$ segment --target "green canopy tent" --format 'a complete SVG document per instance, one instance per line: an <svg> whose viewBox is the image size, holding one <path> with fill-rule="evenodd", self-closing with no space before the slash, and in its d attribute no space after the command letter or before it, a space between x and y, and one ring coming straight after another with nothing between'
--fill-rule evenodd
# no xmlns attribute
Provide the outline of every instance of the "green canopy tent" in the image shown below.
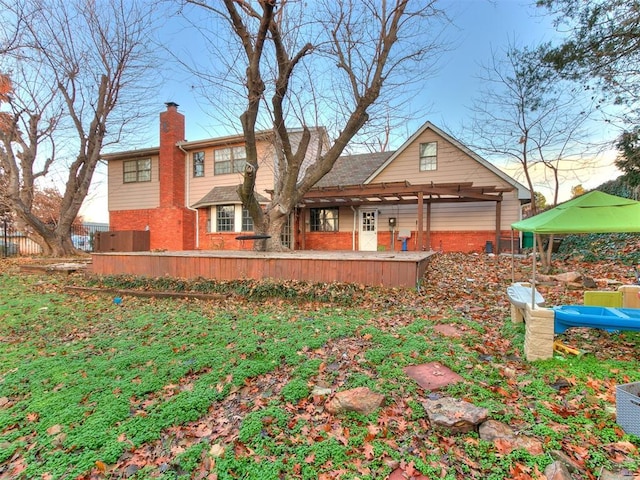
<svg viewBox="0 0 640 480"><path fill-rule="evenodd" d="M603 233L640 232L640 202L608 194L598 191L593 191L563 203L551 209L529 218L512 224L512 229L534 234L533 248L534 256L533 266L532 305L534 300L535 290L536 262L535 260L536 244L535 234L558 234Z"/></svg>
<svg viewBox="0 0 640 480"><path fill-rule="evenodd" d="M511 225L513 229L521 231L542 234L603 233L630 232L640 232L640 202L608 194L598 191L593 191L570 200L544 212Z"/></svg>

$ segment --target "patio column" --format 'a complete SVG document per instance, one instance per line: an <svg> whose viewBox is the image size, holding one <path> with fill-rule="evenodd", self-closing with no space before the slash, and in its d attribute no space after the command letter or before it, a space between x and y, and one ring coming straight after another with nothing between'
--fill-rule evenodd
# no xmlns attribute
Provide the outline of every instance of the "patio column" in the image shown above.
<svg viewBox="0 0 640 480"><path fill-rule="evenodd" d="M300 238L299 237L300 250L306 250L306 210L303 206L303 208L297 209L296 216L297 231Z"/></svg>
<svg viewBox="0 0 640 480"><path fill-rule="evenodd" d="M417 222L418 220L417 229L417 242L416 249L419 251L423 248L423 214L424 216L423 207L423 192L418 192L418 207L417 211L418 217Z"/></svg>
<svg viewBox="0 0 640 480"><path fill-rule="evenodd" d="M426 246L429 251L433 250L432 249L431 244L431 204L430 200L427 204L427 215L426 236Z"/></svg>
<svg viewBox="0 0 640 480"><path fill-rule="evenodd" d="M496 254L500 253L500 245L501 223L501 199L496 202L496 222L495 243L495 247L494 251Z"/></svg>

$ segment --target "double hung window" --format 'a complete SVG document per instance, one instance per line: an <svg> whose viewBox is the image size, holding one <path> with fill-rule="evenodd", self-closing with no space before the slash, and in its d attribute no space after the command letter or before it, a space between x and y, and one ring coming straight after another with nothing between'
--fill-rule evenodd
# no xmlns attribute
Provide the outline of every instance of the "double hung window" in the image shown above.
<svg viewBox="0 0 640 480"><path fill-rule="evenodd" d="M151 159L140 159L123 162L123 179L124 183L146 182L151 181Z"/></svg>

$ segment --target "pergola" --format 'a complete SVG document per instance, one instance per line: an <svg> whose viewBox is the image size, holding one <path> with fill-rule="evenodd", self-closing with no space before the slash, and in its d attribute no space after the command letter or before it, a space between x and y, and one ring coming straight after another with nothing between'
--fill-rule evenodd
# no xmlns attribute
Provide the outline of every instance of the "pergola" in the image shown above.
<svg viewBox="0 0 640 480"><path fill-rule="evenodd" d="M423 245L424 217L424 204L427 210L426 245L430 245L431 223L431 205L435 203L480 202L490 201L496 203L495 222L495 245L499 247L501 218L501 203L503 199L503 193L512 191L514 187L482 186L474 186L473 182L455 183L433 183L412 185L409 181L313 188L305 194L301 202L301 207L316 208L342 206L370 206L390 204L417 204L417 239L418 245Z"/></svg>

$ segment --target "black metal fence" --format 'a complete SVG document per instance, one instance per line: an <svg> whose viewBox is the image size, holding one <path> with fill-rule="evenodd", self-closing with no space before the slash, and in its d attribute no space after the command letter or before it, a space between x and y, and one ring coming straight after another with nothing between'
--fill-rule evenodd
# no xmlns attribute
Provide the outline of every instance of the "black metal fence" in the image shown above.
<svg viewBox="0 0 640 480"><path fill-rule="evenodd" d="M0 258L15 256L29 256L42 254L42 248L33 240L33 236L23 230L17 229L9 225L4 222L0 221ZM75 247L82 251L89 252L93 251L95 234L101 231L109 231L109 224L95 223L86 223L81 225L72 227L72 232L71 239Z"/></svg>

